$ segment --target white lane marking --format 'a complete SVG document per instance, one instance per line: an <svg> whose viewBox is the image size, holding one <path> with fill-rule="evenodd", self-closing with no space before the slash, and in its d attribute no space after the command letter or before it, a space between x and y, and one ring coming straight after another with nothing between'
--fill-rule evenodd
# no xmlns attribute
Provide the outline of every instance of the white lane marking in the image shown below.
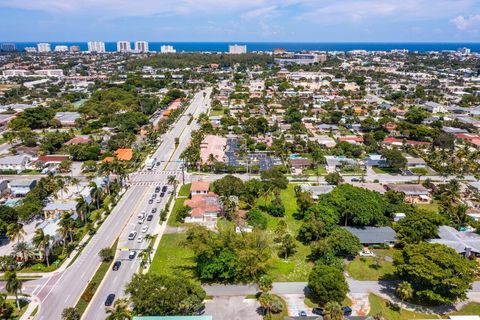
<svg viewBox="0 0 480 320"><path fill-rule="evenodd" d="M68 295L64 301L66 305L66 301L67 302L71 295Z"/></svg>
<svg viewBox="0 0 480 320"><path fill-rule="evenodd" d="M85 277L86 271L84 271L81 276L80 278L83 279L84 275Z"/></svg>

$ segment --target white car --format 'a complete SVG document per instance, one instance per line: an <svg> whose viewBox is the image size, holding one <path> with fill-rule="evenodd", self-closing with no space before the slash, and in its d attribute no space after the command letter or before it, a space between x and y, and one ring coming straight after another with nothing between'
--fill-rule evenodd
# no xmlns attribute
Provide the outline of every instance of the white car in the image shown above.
<svg viewBox="0 0 480 320"><path fill-rule="evenodd" d="M137 239L137 242L140 243L143 241L143 236L140 235Z"/></svg>
<svg viewBox="0 0 480 320"><path fill-rule="evenodd" d="M145 217L144 217L140 219L138 219L138 224L143 224L145 220Z"/></svg>
<svg viewBox="0 0 480 320"><path fill-rule="evenodd" d="M149 226L145 226L147 225L143 226L141 230L143 232L141 233L146 233L149 228Z"/></svg>

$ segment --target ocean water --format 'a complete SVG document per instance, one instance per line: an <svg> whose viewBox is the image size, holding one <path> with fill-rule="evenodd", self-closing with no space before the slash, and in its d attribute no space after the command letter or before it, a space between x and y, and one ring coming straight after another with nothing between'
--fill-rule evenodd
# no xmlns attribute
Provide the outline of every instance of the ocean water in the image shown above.
<svg viewBox="0 0 480 320"><path fill-rule="evenodd" d="M160 45L171 45L179 52L227 52L229 44L246 44L248 52L257 51L273 51L274 48L284 48L288 51L296 52L304 50L335 51L366 50L369 51L389 51L393 49L406 49L413 51L425 52L430 51L455 50L465 47L470 48L472 52L480 52L480 42L472 43L374 43L348 42L342 43L316 42L149 42L149 49L153 51L160 51ZM52 46L52 50L58 45L79 45L82 51L87 51L87 41L83 42L49 42ZM37 42L16 42L17 51L22 51L26 47L36 47ZM105 42L106 51L111 52L116 51L116 42Z"/></svg>

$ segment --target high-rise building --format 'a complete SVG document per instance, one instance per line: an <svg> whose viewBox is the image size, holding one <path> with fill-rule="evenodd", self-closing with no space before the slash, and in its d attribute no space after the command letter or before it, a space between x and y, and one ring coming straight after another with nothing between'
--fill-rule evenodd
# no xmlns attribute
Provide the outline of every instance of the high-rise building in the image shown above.
<svg viewBox="0 0 480 320"><path fill-rule="evenodd" d="M2 43L0 46L0 51L5 52L14 52L16 51L16 47L15 43Z"/></svg>
<svg viewBox="0 0 480 320"><path fill-rule="evenodd" d="M149 52L149 43L146 41L136 41L135 44L135 52L141 53L145 53Z"/></svg>
<svg viewBox="0 0 480 320"><path fill-rule="evenodd" d="M54 51L57 52L68 52L68 46L64 45L56 45Z"/></svg>
<svg viewBox="0 0 480 320"><path fill-rule="evenodd" d="M176 51L173 46L169 45L162 45L160 49L160 52L163 53L176 53Z"/></svg>
<svg viewBox="0 0 480 320"><path fill-rule="evenodd" d="M80 46L76 45L72 45L71 47L70 45L70 52L73 53L79 53L80 51Z"/></svg>
<svg viewBox="0 0 480 320"><path fill-rule="evenodd" d="M470 55L471 53L471 49L469 48L463 47L465 48L462 48L458 49L458 52L463 55Z"/></svg>
<svg viewBox="0 0 480 320"><path fill-rule="evenodd" d="M232 54L242 54L247 53L247 46L245 45L239 45L235 44L233 45L229 45L229 53Z"/></svg>
<svg viewBox="0 0 480 320"><path fill-rule="evenodd" d="M51 47L50 43L39 43L38 42L37 47L39 53L51 52Z"/></svg>
<svg viewBox="0 0 480 320"><path fill-rule="evenodd" d="M117 44L117 52L130 52L131 50L131 43L128 41L118 41Z"/></svg>
<svg viewBox="0 0 480 320"><path fill-rule="evenodd" d="M37 52L37 48L33 47L25 47L24 50L25 52L30 53L35 53Z"/></svg>
<svg viewBox="0 0 480 320"><path fill-rule="evenodd" d="M88 51L92 53L105 53L105 43L100 41L91 41L89 42L88 43Z"/></svg>

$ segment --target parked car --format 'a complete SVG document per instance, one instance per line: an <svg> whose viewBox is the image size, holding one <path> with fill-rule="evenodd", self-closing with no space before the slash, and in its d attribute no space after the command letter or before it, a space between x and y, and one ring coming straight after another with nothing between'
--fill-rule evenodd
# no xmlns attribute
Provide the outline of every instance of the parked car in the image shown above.
<svg viewBox="0 0 480 320"><path fill-rule="evenodd" d="M342 308L344 316L350 316L352 313L352 309L350 307L346 306L342 307Z"/></svg>
<svg viewBox="0 0 480 320"><path fill-rule="evenodd" d="M155 193L153 194L152 195L152 199L155 199L157 196L157 194Z"/></svg>
<svg viewBox="0 0 480 320"><path fill-rule="evenodd" d="M302 317L307 317L307 313L306 312L302 310L302 311L299 312L299 316Z"/></svg>
<svg viewBox="0 0 480 320"><path fill-rule="evenodd" d="M161 202L161 198L159 198L161 197L157 198L156 203L160 203Z"/></svg>
<svg viewBox="0 0 480 320"><path fill-rule="evenodd" d="M132 231L129 233L128 240L134 240L137 234L137 233L136 231Z"/></svg>
<svg viewBox="0 0 480 320"><path fill-rule="evenodd" d="M148 221L152 221L153 219L153 215L151 214L147 216L146 220Z"/></svg>
<svg viewBox="0 0 480 320"><path fill-rule="evenodd" d="M109 294L107 297L107 298L105 302L105 306L112 306L113 303L115 299L115 294Z"/></svg>
<svg viewBox="0 0 480 320"><path fill-rule="evenodd" d="M312 309L312 313L316 315L323 315L324 311L324 309L320 307L315 307Z"/></svg>
<svg viewBox="0 0 480 320"><path fill-rule="evenodd" d="M153 199L149 199L148 204L152 204L154 200Z"/></svg>
<svg viewBox="0 0 480 320"><path fill-rule="evenodd" d="M133 251L133 250L129 252L129 256L128 256L130 260L133 260L134 259L136 255L136 251Z"/></svg>
<svg viewBox="0 0 480 320"><path fill-rule="evenodd" d="M143 241L143 236L140 235L137 239L137 242L140 243Z"/></svg>
<svg viewBox="0 0 480 320"><path fill-rule="evenodd" d="M148 232L146 231L150 228L146 225L144 227L143 225L141 232L142 230L142 233Z"/></svg>
<svg viewBox="0 0 480 320"><path fill-rule="evenodd" d="M143 224L145 220L145 216L144 218L138 219L138 224Z"/></svg>
<svg viewBox="0 0 480 320"><path fill-rule="evenodd" d="M157 208L155 206L153 209L152 207L151 213L156 213L157 212Z"/></svg>
<svg viewBox="0 0 480 320"><path fill-rule="evenodd" d="M113 271L117 271L120 267L121 265L121 261L115 261L112 268Z"/></svg>
<svg viewBox="0 0 480 320"><path fill-rule="evenodd" d="M163 186L162 188L162 192L165 193L167 191L168 187L167 186Z"/></svg>
<svg viewBox="0 0 480 320"><path fill-rule="evenodd" d="M157 186L155 189L155 193L159 193L161 189L160 186Z"/></svg>
<svg viewBox="0 0 480 320"><path fill-rule="evenodd" d="M163 192L161 193L160 194L159 196L161 197L164 197L165 193Z"/></svg>

